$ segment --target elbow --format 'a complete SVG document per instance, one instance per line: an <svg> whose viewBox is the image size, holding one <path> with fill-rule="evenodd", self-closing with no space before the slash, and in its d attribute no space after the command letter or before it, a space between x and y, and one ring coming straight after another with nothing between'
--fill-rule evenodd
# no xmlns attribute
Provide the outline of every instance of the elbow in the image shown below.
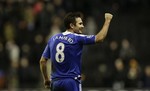
<svg viewBox="0 0 150 91"><path fill-rule="evenodd" d="M45 58L41 57L40 61L38 62L42 65L46 64L47 60Z"/></svg>
<svg viewBox="0 0 150 91"><path fill-rule="evenodd" d="M99 38L97 35L95 40L97 44L98 43L103 42L103 41L105 38L105 36L100 36Z"/></svg>

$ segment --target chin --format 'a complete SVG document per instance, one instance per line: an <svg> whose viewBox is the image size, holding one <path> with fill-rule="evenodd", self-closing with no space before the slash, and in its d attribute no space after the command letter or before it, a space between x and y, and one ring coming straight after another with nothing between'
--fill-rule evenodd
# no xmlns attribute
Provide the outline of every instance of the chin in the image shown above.
<svg viewBox="0 0 150 91"><path fill-rule="evenodd" d="M80 30L79 29L79 34L80 34L84 33Z"/></svg>
<svg viewBox="0 0 150 91"><path fill-rule="evenodd" d="M74 33L80 34L84 33L80 30Z"/></svg>

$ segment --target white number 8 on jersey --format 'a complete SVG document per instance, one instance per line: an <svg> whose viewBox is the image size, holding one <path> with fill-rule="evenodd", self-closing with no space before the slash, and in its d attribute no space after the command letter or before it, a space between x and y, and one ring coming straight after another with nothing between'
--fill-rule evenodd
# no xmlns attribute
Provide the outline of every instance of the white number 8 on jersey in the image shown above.
<svg viewBox="0 0 150 91"><path fill-rule="evenodd" d="M62 43L58 43L56 47L56 53L55 58L58 63L59 63L63 62L65 58L64 51L65 45Z"/></svg>

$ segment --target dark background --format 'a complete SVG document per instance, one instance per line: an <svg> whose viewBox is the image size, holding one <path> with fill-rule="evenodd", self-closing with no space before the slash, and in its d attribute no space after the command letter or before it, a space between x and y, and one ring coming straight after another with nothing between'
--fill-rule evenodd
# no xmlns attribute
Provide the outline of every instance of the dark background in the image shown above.
<svg viewBox="0 0 150 91"><path fill-rule="evenodd" d="M108 34L106 38L103 43L94 45L85 46L83 52L83 71L82 69L83 77L83 87L91 87L114 88L150 88L150 46L150 15L150 0L1 0L0 3L0 89L15 88L43 88L43 82L39 68L39 61L44 48L47 42L48 38L57 33L65 31L63 25L63 18L66 13L71 12L78 11L82 12L84 16L85 34L96 34L100 30L103 25L104 21L104 16L105 12L109 12L113 14L113 19L110 26Z"/></svg>

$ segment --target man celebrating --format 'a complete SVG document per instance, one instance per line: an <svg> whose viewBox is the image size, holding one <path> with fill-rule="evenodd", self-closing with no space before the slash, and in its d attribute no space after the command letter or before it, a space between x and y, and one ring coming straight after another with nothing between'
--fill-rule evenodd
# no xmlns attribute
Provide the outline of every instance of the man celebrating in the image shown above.
<svg viewBox="0 0 150 91"><path fill-rule="evenodd" d="M94 43L102 42L106 36L107 34L108 29L113 16L113 15L109 13L105 13L105 21L103 26L99 33L95 35L84 35L82 34L84 26L83 23L82 18L82 14L80 13L74 12L76 13L69 13L65 16L64 21L64 26L66 27L66 31L62 33L58 34L55 35L50 38L47 44L40 60L40 66L41 70L44 80L45 87L47 88L51 87L51 90L54 91L81 91L81 57L83 45L96 44ZM51 79L50 77L49 79L46 68L46 63L48 59L51 59L52 65Z"/></svg>

